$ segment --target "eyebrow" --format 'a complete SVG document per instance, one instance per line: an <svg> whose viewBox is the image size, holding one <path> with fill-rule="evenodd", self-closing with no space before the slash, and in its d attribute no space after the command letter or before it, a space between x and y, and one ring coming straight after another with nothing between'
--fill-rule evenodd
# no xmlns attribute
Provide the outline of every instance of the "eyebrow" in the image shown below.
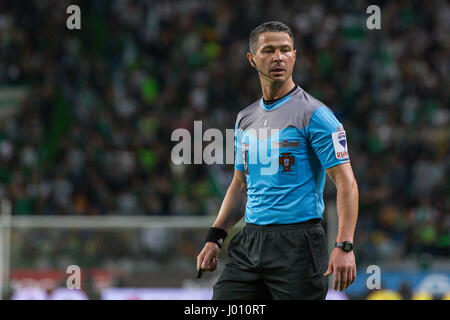
<svg viewBox="0 0 450 320"><path fill-rule="evenodd" d="M271 45L267 45L261 48L260 50L271 49L276 47L281 48L287 48L292 49L292 46L289 44L282 44L284 45L277 46Z"/></svg>

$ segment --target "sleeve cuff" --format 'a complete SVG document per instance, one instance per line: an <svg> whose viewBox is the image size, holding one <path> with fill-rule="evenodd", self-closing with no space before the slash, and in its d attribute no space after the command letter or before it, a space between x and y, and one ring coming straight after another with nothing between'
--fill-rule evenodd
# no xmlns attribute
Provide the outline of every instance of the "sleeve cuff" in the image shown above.
<svg viewBox="0 0 450 320"><path fill-rule="evenodd" d="M325 170L338 165L348 163L350 162L350 159L346 160L344 160L337 162L329 163L323 166L324 171Z"/></svg>

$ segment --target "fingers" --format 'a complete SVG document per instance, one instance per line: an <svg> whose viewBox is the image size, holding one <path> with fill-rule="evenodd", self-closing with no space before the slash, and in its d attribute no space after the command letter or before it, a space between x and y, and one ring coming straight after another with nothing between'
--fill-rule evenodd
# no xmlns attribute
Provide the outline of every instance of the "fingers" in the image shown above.
<svg viewBox="0 0 450 320"><path fill-rule="evenodd" d="M353 268L349 268L347 271L347 280L345 286L344 290L345 289L346 289L350 286L353 281Z"/></svg>
<svg viewBox="0 0 450 320"><path fill-rule="evenodd" d="M356 268L357 267L354 266L350 267L338 267L334 273L334 279L333 286L334 290L338 291L342 291L346 289L355 281L356 275Z"/></svg>
<svg viewBox="0 0 450 320"><path fill-rule="evenodd" d="M207 270L210 266L212 258L212 255L210 254L206 254L202 262L201 267L202 269Z"/></svg>
<svg viewBox="0 0 450 320"><path fill-rule="evenodd" d="M340 286L341 279L341 275L339 271L337 269L335 273L334 271L333 289L336 291L338 291Z"/></svg>
<svg viewBox="0 0 450 320"><path fill-rule="evenodd" d="M341 280L341 274L336 269L336 272L335 272L333 264L330 263L327 270L324 274L324 276L328 276L334 273L333 285L333 289L337 291L339 288Z"/></svg>
<svg viewBox="0 0 450 320"><path fill-rule="evenodd" d="M202 270L208 271L212 271L216 270L218 262L218 258L212 253L208 251L203 250L198 256L197 259L197 271Z"/></svg>
<svg viewBox="0 0 450 320"><path fill-rule="evenodd" d="M333 272L333 265L331 264L330 263L327 270L324 274L324 276L328 276L332 274Z"/></svg>
<svg viewBox="0 0 450 320"><path fill-rule="evenodd" d="M347 274L347 270L345 269L341 269L340 272L340 276L339 291L343 291L347 286L347 278L348 280Z"/></svg>
<svg viewBox="0 0 450 320"><path fill-rule="evenodd" d="M210 260L204 259L202 265L202 269L206 270L207 271L213 271L217 269L218 258L217 257L213 257L209 259Z"/></svg>
<svg viewBox="0 0 450 320"><path fill-rule="evenodd" d="M352 265L354 266L348 267L347 274L347 284L345 288L346 289L351 285L353 284L356 278L356 265Z"/></svg>
<svg viewBox="0 0 450 320"><path fill-rule="evenodd" d="M356 265L354 265L353 268L353 273L354 275L352 283L356 280L357 270L356 269Z"/></svg>
<svg viewBox="0 0 450 320"><path fill-rule="evenodd" d="M209 269L208 267L207 271L211 271L211 272L216 270L217 268L218 263L218 259L217 257L213 257L210 264Z"/></svg>
<svg viewBox="0 0 450 320"><path fill-rule="evenodd" d="M203 261L205 254L203 250L202 249L202 253L201 251L200 253L197 257L197 271L200 271Z"/></svg>

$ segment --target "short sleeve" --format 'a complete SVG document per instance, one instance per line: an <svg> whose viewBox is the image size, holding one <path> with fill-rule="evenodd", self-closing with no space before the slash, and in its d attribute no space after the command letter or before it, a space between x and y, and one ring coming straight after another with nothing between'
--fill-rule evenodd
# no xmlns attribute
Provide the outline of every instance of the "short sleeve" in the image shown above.
<svg viewBox="0 0 450 320"><path fill-rule="evenodd" d="M238 127L237 120L236 122L234 132L234 142L235 162L235 169L240 171L244 171L245 170L243 161L242 152L241 138L242 136L242 130L239 130Z"/></svg>
<svg viewBox="0 0 450 320"><path fill-rule="evenodd" d="M348 152L346 134L341 123L337 119L331 110L325 106L323 106L315 110L311 117L308 128L308 136L313 150L321 163L323 168L327 169L334 166L345 163L350 161Z"/></svg>

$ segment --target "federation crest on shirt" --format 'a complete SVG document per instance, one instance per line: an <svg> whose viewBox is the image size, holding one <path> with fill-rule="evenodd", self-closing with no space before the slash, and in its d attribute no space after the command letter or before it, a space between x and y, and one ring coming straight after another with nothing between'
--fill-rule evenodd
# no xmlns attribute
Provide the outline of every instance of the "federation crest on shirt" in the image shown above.
<svg viewBox="0 0 450 320"><path fill-rule="evenodd" d="M288 172L292 171L290 167L293 165L295 165L293 156L291 156L291 153L282 153L280 157L279 158L279 165L282 165L283 167L283 171L281 172Z"/></svg>

